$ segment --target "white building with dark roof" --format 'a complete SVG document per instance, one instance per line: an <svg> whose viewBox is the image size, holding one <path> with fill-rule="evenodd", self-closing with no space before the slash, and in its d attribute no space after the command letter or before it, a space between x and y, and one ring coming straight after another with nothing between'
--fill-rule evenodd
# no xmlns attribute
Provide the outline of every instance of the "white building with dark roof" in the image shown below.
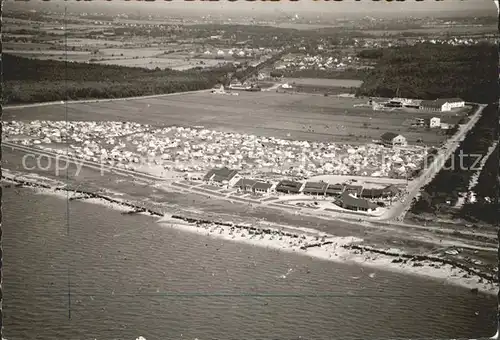
<svg viewBox="0 0 500 340"><path fill-rule="evenodd" d="M406 146L407 144L406 138L402 135L391 132L385 132L381 137L381 141L383 145L388 147L399 146Z"/></svg>
<svg viewBox="0 0 500 340"><path fill-rule="evenodd" d="M426 100L422 101L420 105L420 109L430 111L446 112L456 108L460 108L465 106L465 101L459 98L441 98L443 99L430 100Z"/></svg>

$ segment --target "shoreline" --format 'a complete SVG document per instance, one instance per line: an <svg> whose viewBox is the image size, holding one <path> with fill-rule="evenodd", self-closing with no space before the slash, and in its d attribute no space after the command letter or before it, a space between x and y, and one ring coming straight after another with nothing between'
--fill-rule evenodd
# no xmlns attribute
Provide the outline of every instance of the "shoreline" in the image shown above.
<svg viewBox="0 0 500 340"><path fill-rule="evenodd" d="M147 215L158 218L157 222L164 227L168 227L187 232L200 234L210 237L239 242L269 249L304 255L323 260L339 263L360 265L365 267L430 278L441 281L445 284L449 284L469 289L475 293L479 292L491 295L497 295L498 289L494 276L467 267L454 261L425 255L408 254L396 249L379 249L360 244L364 240L353 236L345 237L334 236L314 229L286 227L274 228L267 226L255 226L230 222L203 220L176 215L165 214L120 200L103 195L69 188L62 186L52 186L21 176L12 178L2 175L2 180L13 183L17 186L28 187L38 194L50 195L63 199L80 200L93 204L97 204L118 211L124 214L136 214Z"/></svg>

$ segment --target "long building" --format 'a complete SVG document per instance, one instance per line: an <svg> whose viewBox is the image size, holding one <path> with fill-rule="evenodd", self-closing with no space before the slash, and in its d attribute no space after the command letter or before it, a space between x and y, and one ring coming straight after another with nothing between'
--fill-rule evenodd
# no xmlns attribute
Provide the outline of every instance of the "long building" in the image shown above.
<svg viewBox="0 0 500 340"><path fill-rule="evenodd" d="M258 181L250 179L242 178L235 183L234 187L243 192L260 193L262 194L271 192L272 184L265 182Z"/></svg>
<svg viewBox="0 0 500 340"><path fill-rule="evenodd" d="M441 98L443 99L429 100L425 100L420 103L420 109L428 111L432 111L443 112L450 111L455 108L465 107L465 101L459 98Z"/></svg>

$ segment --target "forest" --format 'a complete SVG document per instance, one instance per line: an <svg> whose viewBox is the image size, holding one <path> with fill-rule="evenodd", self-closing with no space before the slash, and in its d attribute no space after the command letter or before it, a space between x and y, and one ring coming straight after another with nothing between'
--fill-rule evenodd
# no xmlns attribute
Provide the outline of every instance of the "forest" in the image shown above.
<svg viewBox="0 0 500 340"><path fill-rule="evenodd" d="M136 68L118 66L81 63L49 60L38 60L3 54L2 61L4 86L3 91L3 104L13 104L97 98L114 98L169 93L205 89L213 87L217 83L226 81L227 74L235 69L231 66L208 70L197 69L184 71Z"/></svg>
<svg viewBox="0 0 500 340"><path fill-rule="evenodd" d="M439 98L459 97L467 101L485 103L490 103L498 100L498 47L491 44L484 43L468 46L455 46L444 44L421 43L413 46L393 47L394 48L361 50L358 54L358 58L378 63L375 68L366 72L363 84L356 93L363 96L394 97L399 92L399 96L403 97L433 100Z"/></svg>

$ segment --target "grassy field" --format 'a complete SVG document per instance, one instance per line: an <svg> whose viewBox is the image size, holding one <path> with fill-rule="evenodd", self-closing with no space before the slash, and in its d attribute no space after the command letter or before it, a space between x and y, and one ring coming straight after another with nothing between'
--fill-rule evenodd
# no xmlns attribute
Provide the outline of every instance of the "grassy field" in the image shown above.
<svg viewBox="0 0 500 340"><path fill-rule="evenodd" d="M164 97L107 102L67 104L68 120L92 120L133 121L155 125L201 126L211 129L298 140L362 143L371 142L385 132L395 132L403 134L413 144L420 138L428 145L440 144L446 137L435 131L417 130L412 131L403 123L416 115L412 113L399 111L386 112L373 110L367 107L353 107L354 104L366 103L365 99L342 98L307 94L292 94L269 92L242 92L237 96L218 95L209 93L179 94ZM66 108L63 104L46 106L4 110L4 120L65 120ZM436 114L422 112L419 117L431 117Z"/></svg>

